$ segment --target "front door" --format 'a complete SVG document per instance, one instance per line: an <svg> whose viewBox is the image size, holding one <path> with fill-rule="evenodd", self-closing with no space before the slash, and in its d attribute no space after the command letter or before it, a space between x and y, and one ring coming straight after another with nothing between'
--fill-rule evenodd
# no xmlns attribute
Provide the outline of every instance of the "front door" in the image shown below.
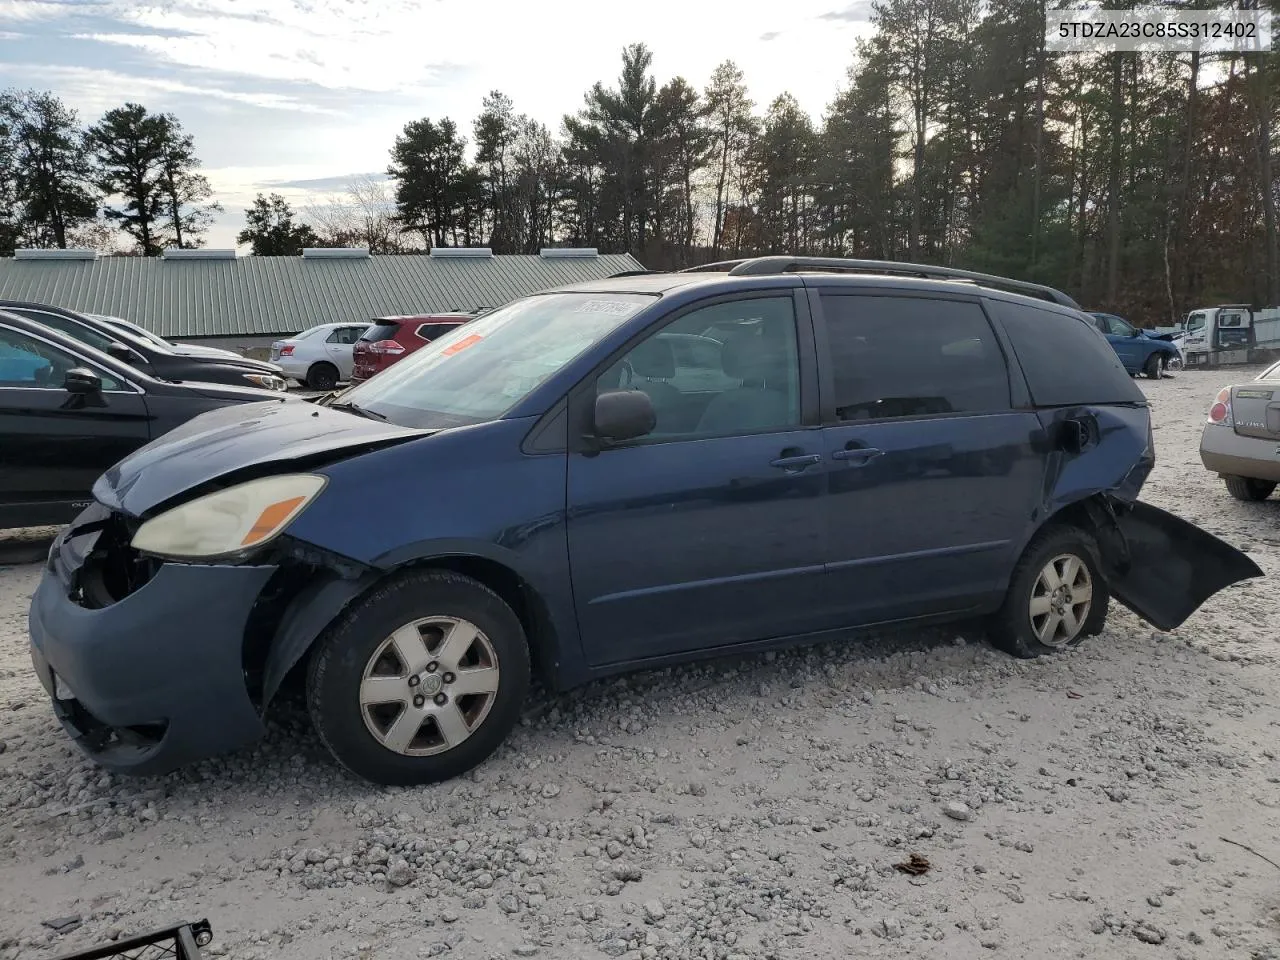
<svg viewBox="0 0 1280 960"><path fill-rule="evenodd" d="M126 383L51 344L14 329L0 325L0 527L35 525L68 521L90 498L91 486L104 471L149 440L149 423L144 398ZM76 367L89 367L103 379L103 392L93 397L71 394L62 385L67 371Z"/></svg>
<svg viewBox="0 0 1280 960"><path fill-rule="evenodd" d="M967 609L1002 592L1015 551L1030 522L1041 483L1041 457L1032 446L1040 425L1033 412L1011 410L1010 384L1005 358L979 301L915 296L848 295L832 288L820 294L819 345L826 339L828 357L824 445L833 463L829 501L831 594L849 624L863 624Z"/></svg>
<svg viewBox="0 0 1280 960"><path fill-rule="evenodd" d="M735 299L691 309L629 349L576 398L575 422L588 424L597 393L621 388L642 390L651 396L657 417L656 430L641 439L603 450L570 450L568 466L568 537L576 608L586 657L592 665L618 664L804 632L821 626L824 538L822 511L827 481L816 418L812 340L807 313L787 290L774 295ZM701 347L698 365L677 363L676 343ZM713 356L719 369L706 369Z"/></svg>

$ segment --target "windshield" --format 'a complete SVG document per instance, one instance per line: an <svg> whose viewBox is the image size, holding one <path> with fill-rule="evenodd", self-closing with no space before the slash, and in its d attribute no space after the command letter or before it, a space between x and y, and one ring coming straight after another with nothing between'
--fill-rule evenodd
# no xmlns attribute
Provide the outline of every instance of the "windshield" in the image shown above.
<svg viewBox="0 0 1280 960"><path fill-rule="evenodd" d="M340 404L349 403L381 415L396 424L418 428L437 428L483 422L498 418L532 392L539 385L655 299L651 295L564 293L539 295L521 299L462 326L427 345L379 375L341 394Z"/></svg>
<svg viewBox="0 0 1280 960"><path fill-rule="evenodd" d="M1258 380L1267 380L1280 379L1280 362L1277 362L1265 370L1254 379Z"/></svg>

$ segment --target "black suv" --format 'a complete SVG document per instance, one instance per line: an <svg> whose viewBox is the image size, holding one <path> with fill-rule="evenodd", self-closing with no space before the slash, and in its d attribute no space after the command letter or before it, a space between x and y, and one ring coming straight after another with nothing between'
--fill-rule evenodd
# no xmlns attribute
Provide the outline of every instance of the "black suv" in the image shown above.
<svg viewBox="0 0 1280 960"><path fill-rule="evenodd" d="M31 319L139 369L157 379L176 382L195 381L253 387L279 392L287 391L287 384L280 366L247 358L237 359L180 354L142 337L135 337L117 327L65 308L30 302L0 300L0 310Z"/></svg>

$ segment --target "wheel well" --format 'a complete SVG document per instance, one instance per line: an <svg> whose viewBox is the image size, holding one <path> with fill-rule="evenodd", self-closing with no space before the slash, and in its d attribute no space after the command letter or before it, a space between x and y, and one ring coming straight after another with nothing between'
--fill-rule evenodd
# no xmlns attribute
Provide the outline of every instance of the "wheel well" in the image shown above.
<svg viewBox="0 0 1280 960"><path fill-rule="evenodd" d="M1032 538L1045 530L1055 527L1073 527L1084 531L1094 538L1103 561L1113 558L1119 559L1127 556L1127 550L1113 519L1113 512L1105 494L1099 493L1068 504L1050 516L1033 533Z"/></svg>
<svg viewBox="0 0 1280 960"><path fill-rule="evenodd" d="M336 371L338 370L337 366L330 361L322 359L313 362L308 368L308 372L314 368L322 366L330 368Z"/></svg>
<svg viewBox="0 0 1280 960"><path fill-rule="evenodd" d="M496 561L481 557L464 555L430 557L398 568L396 572L411 569L443 569L469 577L483 584L495 592L514 612L524 628L529 645L532 670L546 680L553 681L557 663L555 631L543 600L529 583L508 567Z"/></svg>

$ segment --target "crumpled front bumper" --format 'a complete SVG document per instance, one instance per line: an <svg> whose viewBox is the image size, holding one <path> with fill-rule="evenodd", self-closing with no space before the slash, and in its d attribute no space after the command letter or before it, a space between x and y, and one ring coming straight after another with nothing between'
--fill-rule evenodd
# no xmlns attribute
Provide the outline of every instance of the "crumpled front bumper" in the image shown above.
<svg viewBox="0 0 1280 960"><path fill-rule="evenodd" d="M149 581L121 600L93 610L70 598L72 582L89 549L74 524L54 542L46 571L32 600L28 617L33 665L65 729L84 751L108 769L135 774L160 774L197 759L241 747L261 736L264 727L247 690L242 665L242 643L251 610L276 567L163 564Z"/></svg>

